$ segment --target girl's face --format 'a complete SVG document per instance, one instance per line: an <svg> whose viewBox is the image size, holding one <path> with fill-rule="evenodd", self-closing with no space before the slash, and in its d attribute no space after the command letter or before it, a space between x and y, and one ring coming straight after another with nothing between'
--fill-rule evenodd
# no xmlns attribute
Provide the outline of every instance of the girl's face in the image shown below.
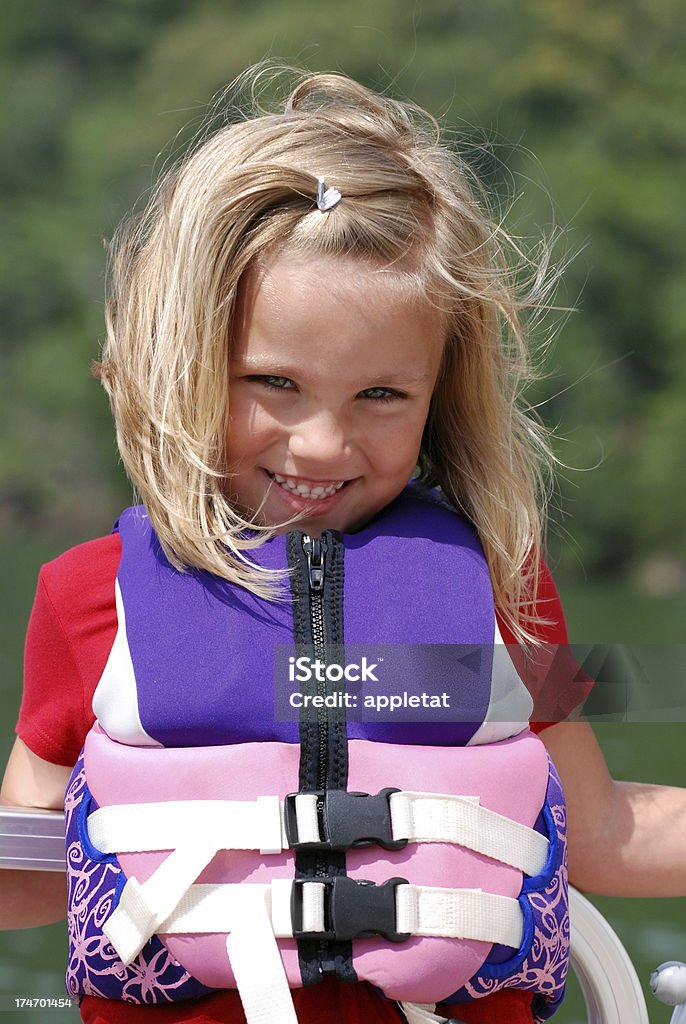
<svg viewBox="0 0 686 1024"><path fill-rule="evenodd" d="M403 490L415 469L430 402L439 371L444 340L444 326L440 313L402 284L400 275L370 267L353 259L336 257L307 258L281 255L261 271L251 272L243 288L231 356L228 448L229 490L234 503L241 513L271 527L302 513L297 528L316 535L328 527L347 532L359 529Z"/></svg>

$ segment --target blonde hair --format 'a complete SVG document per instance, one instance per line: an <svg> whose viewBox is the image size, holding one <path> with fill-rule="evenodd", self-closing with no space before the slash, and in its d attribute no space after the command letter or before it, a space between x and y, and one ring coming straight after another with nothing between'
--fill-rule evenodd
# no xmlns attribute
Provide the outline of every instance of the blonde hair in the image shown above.
<svg viewBox="0 0 686 1024"><path fill-rule="evenodd" d="M142 498L167 556L178 567L200 567L261 594L270 594L270 580L243 552L261 543L270 530L243 519L229 503L224 446L228 420L228 366L239 284L246 271L268 254L280 252L356 257L376 265L411 268L424 293L444 311L447 335L444 360L425 429L419 465L419 477L441 490L476 526L487 557L498 609L519 638L530 637L542 534L542 509L549 455L542 426L522 402L521 390L531 373L521 311L540 304L542 275L525 259L533 284L523 296L521 261L507 255L516 250L502 228L485 214L471 175L456 152L441 143L437 124L418 108L379 95L340 74L302 76L277 113L254 106L250 117L225 125L199 144L160 182L142 215L124 226L114 244L106 342L97 371L110 397L123 464ZM318 175L342 192L343 200L323 217L315 207Z"/></svg>

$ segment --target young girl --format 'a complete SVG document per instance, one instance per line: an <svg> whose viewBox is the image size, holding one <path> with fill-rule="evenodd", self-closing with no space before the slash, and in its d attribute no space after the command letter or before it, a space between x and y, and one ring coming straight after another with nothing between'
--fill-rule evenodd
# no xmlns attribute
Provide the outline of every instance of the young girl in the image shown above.
<svg viewBox="0 0 686 1024"><path fill-rule="evenodd" d="M559 644L567 641L559 599L541 556L540 484L547 459L544 435L518 401L527 366L521 311L541 296L519 297L503 231L485 218L460 158L439 142L430 118L335 74L300 80L279 113L258 114L217 131L162 182L144 214L125 231L116 248L107 344L98 370L112 402L121 457L145 507L124 512L114 533L73 549L43 568L28 634L24 698L2 794L3 803L68 809L69 988L90 1022L284 1020L383 1021L445 1018L514 1023L548 1018L563 996L567 938L563 800L541 743L526 727L531 704L517 677L490 669L477 703L449 685L452 708L440 721L361 720L328 677L302 687L300 722L275 720L280 646L324 661L345 644L405 644L422 689L431 688L421 645ZM683 894L684 796L677 790L612 782L588 726L557 723L540 732L565 785L571 880L589 892ZM55 875L3 872L5 927L46 923L64 914L64 886Z"/></svg>

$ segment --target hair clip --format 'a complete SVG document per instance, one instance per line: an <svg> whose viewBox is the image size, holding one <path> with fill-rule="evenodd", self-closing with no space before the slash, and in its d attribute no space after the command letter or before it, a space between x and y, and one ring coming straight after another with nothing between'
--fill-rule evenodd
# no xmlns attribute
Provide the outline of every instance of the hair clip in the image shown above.
<svg viewBox="0 0 686 1024"><path fill-rule="evenodd" d="M318 185L316 199L316 203L319 211L323 213L333 208L342 198L341 193L336 189L332 187L325 190L325 177L318 177Z"/></svg>

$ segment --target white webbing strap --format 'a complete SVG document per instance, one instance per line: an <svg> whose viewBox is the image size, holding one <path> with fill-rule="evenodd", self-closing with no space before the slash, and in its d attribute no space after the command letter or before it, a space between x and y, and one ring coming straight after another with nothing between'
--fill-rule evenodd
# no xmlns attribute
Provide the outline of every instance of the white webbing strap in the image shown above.
<svg viewBox="0 0 686 1024"><path fill-rule="evenodd" d="M279 853L289 848L284 821L284 803L275 796L264 796L252 801L195 800L116 805L100 808L88 816L89 837L94 846L104 853L174 850L190 833L201 834L207 831L208 821L220 840L222 849L259 849L261 853ZM298 843L318 844L321 840L318 816L318 795L313 793L297 793L294 799Z"/></svg>
<svg viewBox="0 0 686 1024"><path fill-rule="evenodd" d="M288 938L293 936L290 907L293 881L289 879L275 879L268 883L197 883L191 887L168 918L161 922L158 928L159 934L174 934L227 933L240 930L256 911L256 907L265 907L270 921L270 934L279 938Z"/></svg>
<svg viewBox="0 0 686 1024"><path fill-rule="evenodd" d="M295 808L296 814L297 836L299 843L319 843L321 840L317 808L318 798L315 793L298 793L295 797Z"/></svg>
<svg viewBox="0 0 686 1024"><path fill-rule="evenodd" d="M187 842L189 836L204 837L211 835L218 849L259 850L262 854L279 853L288 848L283 816L283 805L276 796L265 796L253 801L179 801L109 806L97 810L88 817L89 836L95 847L105 853L173 850ZM541 873L547 860L549 844L546 837L528 827L481 806L477 797L402 791L389 796L393 838L411 842L450 843L457 844L516 868L531 876ZM317 794L296 794L295 803L298 842L315 844L321 841L317 812Z"/></svg>
<svg viewBox="0 0 686 1024"><path fill-rule="evenodd" d="M134 876L128 879L121 894L118 906L103 926L103 931L119 955L124 965L130 964L162 923L174 910L180 901L215 855L218 848L215 841L206 837L203 843L199 837L193 837L173 851L147 880L141 884Z"/></svg>
<svg viewBox="0 0 686 1024"><path fill-rule="evenodd" d="M223 800L171 801L107 806L100 808L88 816L88 834L93 845L103 853L112 853L173 850L188 842L188 836L204 837L210 834L217 844L217 849L258 850L264 854L281 852L288 847L283 821L281 801L275 796L262 796L253 801Z"/></svg>
<svg viewBox="0 0 686 1024"><path fill-rule="evenodd" d="M521 907L516 899L475 889L454 889L408 885L397 885L396 894L396 931L421 936L437 936L481 941L506 945L518 949L523 939L524 921Z"/></svg>
<svg viewBox="0 0 686 1024"><path fill-rule="evenodd" d="M160 934L180 934L225 933L242 929L244 922L250 919L256 905L266 906L270 920L270 933L277 938L291 938L293 934L291 911L293 879L274 879L270 884L252 883L197 883L192 885L169 916L161 922L157 930ZM302 885L302 931L320 933L325 931L325 884L313 881Z"/></svg>
<svg viewBox="0 0 686 1024"><path fill-rule="evenodd" d="M421 1004L417 1003L401 1002L399 1005L405 1017L408 1024L449 1024L448 1019L435 1014L435 1004Z"/></svg>
<svg viewBox="0 0 686 1024"><path fill-rule="evenodd" d="M266 892L263 898L255 903L248 915L243 915L240 922L228 935L226 943L227 951L246 1019L247 1024L297 1024L297 1019L285 971L276 942ZM253 888L251 885L236 888Z"/></svg>
<svg viewBox="0 0 686 1024"><path fill-rule="evenodd" d="M443 842L457 844L516 868L531 876L539 874L545 866L548 857L549 843L547 838L534 830L480 805L478 798L405 791L390 794L393 840L406 839L411 842Z"/></svg>
<svg viewBox="0 0 686 1024"><path fill-rule="evenodd" d="M399 884L396 889L396 931L413 935L459 938L502 944L517 948L521 945L524 925L522 909L516 899L473 889L457 889ZM223 885L194 885L174 912L160 925L161 934L224 932L242 929L244 920L250 916L255 897L249 890L256 890L271 918L270 933L280 938L293 936L290 913L291 879L273 881L271 886L248 883ZM326 885L315 881L302 883L302 931L315 934L325 930ZM365 886L360 886L360 899L364 900Z"/></svg>
<svg viewBox="0 0 686 1024"><path fill-rule="evenodd" d="M147 880L141 884L135 877L128 878L118 905L102 929L125 965L130 964L162 923L174 910L201 873L220 849L259 849L264 853L281 853L283 846L283 825L279 798L275 797L260 797L255 801L190 801L132 805L115 805L95 811L87 820L90 840L103 852L172 851Z"/></svg>
<svg viewBox="0 0 686 1024"><path fill-rule="evenodd" d="M325 885L317 882L312 882L302 886L302 930L306 932L323 932L325 928Z"/></svg>

